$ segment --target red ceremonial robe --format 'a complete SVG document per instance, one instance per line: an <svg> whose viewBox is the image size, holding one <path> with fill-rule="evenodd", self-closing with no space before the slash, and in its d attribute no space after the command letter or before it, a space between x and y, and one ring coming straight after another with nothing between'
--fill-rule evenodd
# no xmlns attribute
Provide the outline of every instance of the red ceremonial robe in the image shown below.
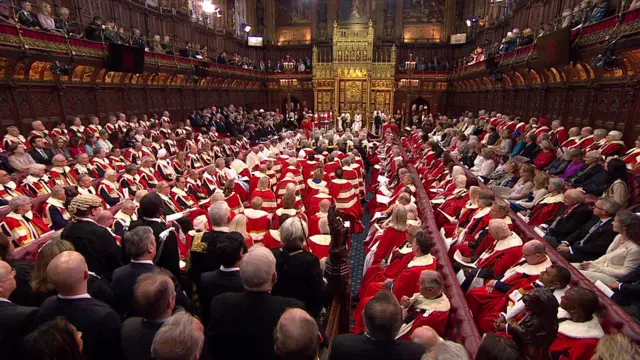
<svg viewBox="0 0 640 360"><path fill-rule="evenodd" d="M304 193L304 197L305 201L307 207L309 207L309 200L314 196L320 193L320 190L327 189L328 184L325 180L320 180L320 182L316 182L314 178L306 180L306 185Z"/></svg>
<svg viewBox="0 0 640 360"><path fill-rule="evenodd" d="M299 187L297 181L294 179L293 179L286 178L282 179L277 183L275 193L276 193L278 198L282 198L282 196L286 193L286 189L287 185L292 184L296 187L296 195L300 195Z"/></svg>
<svg viewBox="0 0 640 360"><path fill-rule="evenodd" d="M309 237L308 241L308 245L311 253L320 259L327 258L329 253L329 248L331 240L331 235L327 234L318 234Z"/></svg>
<svg viewBox="0 0 640 360"><path fill-rule="evenodd" d="M411 336L415 330L423 326L428 326L434 329L440 337L444 337L447 329L450 310L450 302L446 295L443 293L438 297L431 299L424 298L421 294L417 293L410 298L411 305L408 310L403 325L400 330L397 337L404 340L410 340Z"/></svg>
<svg viewBox="0 0 640 360"><path fill-rule="evenodd" d="M49 227L45 223L39 216L39 215L30 211L23 215L13 212L7 214L0 225L0 227L5 235L12 241L15 247L25 245L39 238L44 234L51 231Z"/></svg>
<svg viewBox="0 0 640 360"><path fill-rule="evenodd" d="M638 163L640 159L640 148L633 148L628 151L625 154L622 158L622 159L625 163L629 169L634 169Z"/></svg>
<svg viewBox="0 0 640 360"><path fill-rule="evenodd" d="M360 220L363 216L363 212L360 200L351 183L344 179L333 179L329 185L329 194L336 200L336 208L341 211L352 217L352 229L353 233L363 232L364 228Z"/></svg>
<svg viewBox="0 0 640 360"><path fill-rule="evenodd" d="M467 292L466 299L477 326L481 333L493 332L495 319L497 319L500 313L505 311L508 304L510 293L525 286L529 286L539 278L540 273L553 264L547 256L542 262L532 265L523 260L505 272L494 289L490 293L487 289L486 285L479 288L473 289ZM506 292L500 291L501 283L510 289Z"/></svg>
<svg viewBox="0 0 640 360"><path fill-rule="evenodd" d="M50 196L46 201L43 213L45 222L48 226L52 226L52 216L51 214L52 208L56 208L61 214L64 219L68 222L71 218L68 212L65 208L63 203L59 200Z"/></svg>
<svg viewBox="0 0 640 360"><path fill-rule="evenodd" d="M196 203L190 195L184 190L180 189L174 186L171 190L171 195L180 212L195 208L196 207Z"/></svg>
<svg viewBox="0 0 640 360"><path fill-rule="evenodd" d="M56 185L60 185L64 187L71 186L76 184L72 175L70 167L67 166L63 167L52 167L49 171L50 178L49 183L50 187L54 187Z"/></svg>
<svg viewBox="0 0 640 360"><path fill-rule="evenodd" d="M278 208L274 213L272 219L272 224L271 228L275 230L279 229L281 225L279 219L283 214L287 214L291 216L291 217L295 216L300 218L302 221L307 222L307 218L305 214L302 213L295 209L290 209Z"/></svg>
<svg viewBox="0 0 640 360"><path fill-rule="evenodd" d="M513 231L510 236L504 239L497 241L494 240L492 246L482 253L476 261L475 263L478 270L493 269L493 278L497 279L502 277L506 271L516 264L522 259L522 247L523 243L521 238Z"/></svg>
<svg viewBox="0 0 640 360"><path fill-rule="evenodd" d="M436 260L432 255L428 254L420 257L414 257L397 276L394 280L392 291L399 301L404 296L410 297L417 292L419 292L419 278L421 273L426 270L435 270L437 266ZM384 289L385 285L381 282L375 282L368 285L364 292L360 302L354 312L355 325L351 332L360 333L364 331L364 327L361 318L358 320L357 316L361 315L368 301L372 298L380 291Z"/></svg>
<svg viewBox="0 0 640 360"><path fill-rule="evenodd" d="M371 251L374 251L374 255L372 265L379 264L383 259L387 259L391 254L394 249L400 247L406 240L406 231L400 231L394 228L395 227L388 226L383 232L381 236L373 240L376 241L377 239L377 244L373 244Z"/></svg>
<svg viewBox="0 0 640 360"><path fill-rule="evenodd" d="M558 334L555 340L550 347L550 353L554 359L565 360L589 360L593 355L599 339L606 336L596 316L593 316L592 320L582 323L574 322L568 319L560 322L558 330Z"/></svg>
<svg viewBox="0 0 640 360"><path fill-rule="evenodd" d="M491 218L490 212L491 208L486 208L478 209L473 215L462 233L458 235L462 240L462 242L451 246L449 253L452 258L456 250L460 250L461 254L466 257L470 257L471 255L470 249L466 243L468 242L477 240L479 235L483 229L487 228Z"/></svg>
<svg viewBox="0 0 640 360"><path fill-rule="evenodd" d="M620 156L624 154L627 150L626 146L623 141L613 141L606 144L600 149L601 153L601 156L607 157L614 156Z"/></svg>
<svg viewBox="0 0 640 360"><path fill-rule="evenodd" d="M556 195L547 194L540 202L533 207L529 216L529 220L528 224L532 226L537 226L555 218L558 212L565 207L564 198L564 194L561 193Z"/></svg>
<svg viewBox="0 0 640 360"><path fill-rule="evenodd" d="M73 178L76 184L78 182L80 175L87 174L93 179L95 179L99 177L99 176L94 166L90 164L88 164L85 166L80 164L76 164L71 170L70 174Z"/></svg>
<svg viewBox="0 0 640 360"><path fill-rule="evenodd" d="M149 189L156 188L158 183L158 180L155 174L155 172L153 168L142 168L142 166L139 170L140 179L141 183L145 188Z"/></svg>
<svg viewBox="0 0 640 360"><path fill-rule="evenodd" d="M553 161L556 157L555 151L551 150L543 150L538 154L534 160L534 164L537 169L542 170L548 167Z"/></svg>
<svg viewBox="0 0 640 360"><path fill-rule="evenodd" d="M561 146L563 148L570 149L575 149L580 139L581 138L579 136L573 137L569 138L562 143Z"/></svg>
<svg viewBox="0 0 640 360"><path fill-rule="evenodd" d="M250 234L254 241L261 241L267 232L270 228L270 223L269 214L263 210L245 209L243 213L247 218L247 233Z"/></svg>
<svg viewBox="0 0 640 360"><path fill-rule="evenodd" d="M440 226L446 225L450 223L446 216L440 212L441 211L452 217L457 219L465 205L469 200L468 190L464 188L457 188L453 193L444 199L444 201L438 208L439 211L435 211L435 217L436 223Z"/></svg>
<svg viewBox="0 0 640 360"><path fill-rule="evenodd" d="M316 214L320 212L320 204L324 199L328 200L332 205L334 201L333 199L330 195L322 193L318 193L308 199L307 214Z"/></svg>
<svg viewBox="0 0 640 360"><path fill-rule="evenodd" d="M272 215L276 211L277 205L275 194L270 190L259 190L257 189L252 192L250 199L252 199L255 197L260 197L263 201L261 209Z"/></svg>
<svg viewBox="0 0 640 360"><path fill-rule="evenodd" d="M265 233L265 234L261 241L264 246L269 249L274 249L283 247L282 246L281 240L280 238L280 234L278 230L270 230Z"/></svg>
<svg viewBox="0 0 640 360"><path fill-rule="evenodd" d="M26 191L21 187L17 185L12 181L10 181L4 185L0 184L0 198L8 202L12 199L17 196L21 196L25 195Z"/></svg>
<svg viewBox="0 0 640 360"><path fill-rule="evenodd" d="M244 211L244 207L240 198L238 194L234 192L232 192L229 196L225 198L225 200L232 211L239 213L241 213Z"/></svg>
<svg viewBox="0 0 640 360"><path fill-rule="evenodd" d="M320 219L325 218L327 218L327 213L316 212L315 214L310 217L309 218L308 226L309 234L310 238L312 236L321 234L321 232L319 228L319 223Z"/></svg>
<svg viewBox="0 0 640 360"><path fill-rule="evenodd" d="M555 130L550 131L550 139L552 143L555 147L557 147L565 142L568 138L568 130L561 126Z"/></svg>
<svg viewBox="0 0 640 360"><path fill-rule="evenodd" d="M51 193L51 188L48 183L49 178L45 175L39 178L32 175L28 175L23 181L23 185L26 190L30 192L32 197L38 197L36 196L46 195Z"/></svg>
<svg viewBox="0 0 640 360"><path fill-rule="evenodd" d="M283 168L280 177L280 181L282 181L286 180L286 175L290 173L293 174L293 177L297 185L296 191L297 190L302 190L304 187L304 180L302 176L302 174L300 170L294 166L290 166Z"/></svg>

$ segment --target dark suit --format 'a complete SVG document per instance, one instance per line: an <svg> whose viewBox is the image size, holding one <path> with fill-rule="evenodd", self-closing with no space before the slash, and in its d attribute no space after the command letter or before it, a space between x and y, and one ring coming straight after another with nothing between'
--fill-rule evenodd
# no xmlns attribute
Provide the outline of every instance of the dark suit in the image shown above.
<svg viewBox="0 0 640 360"><path fill-rule="evenodd" d="M98 300L90 298L72 299L62 299L57 296L52 296L43 303L39 313L39 324L53 319L59 316L63 316L83 334L84 348L83 352L87 359L96 359L113 360L122 358L122 350L120 344L121 321L119 315L106 304Z"/></svg>
<svg viewBox="0 0 640 360"><path fill-rule="evenodd" d="M226 232L213 230L205 233L201 238L202 243L206 245L206 251L198 251L192 250L190 253L191 264L188 270L189 277L193 282L198 283L202 274L209 271L214 271L219 269L221 265L221 261L217 255L215 249L217 244L220 239L225 238L236 241L245 242L241 234L236 232Z"/></svg>
<svg viewBox="0 0 640 360"><path fill-rule="evenodd" d="M122 315L129 317L137 315L135 304L135 284L139 277L144 274L153 272L159 269L156 265L136 262L132 262L113 271L112 289L116 300L115 310ZM176 290L176 305L189 309L190 303L181 288L176 279L172 277Z"/></svg>
<svg viewBox="0 0 640 360"><path fill-rule="evenodd" d="M552 245L557 246L559 242L563 241L570 235L578 230L581 226L590 221L590 219L594 216L592 211L584 204L579 204L567 214L565 216L564 211L558 213L558 216L553 220L544 238Z"/></svg>
<svg viewBox="0 0 640 360"><path fill-rule="evenodd" d="M633 271L622 277L619 281L621 284L619 290L615 290L612 298L616 303L625 308L629 314L633 316L637 319L640 319L640 267L636 267Z"/></svg>
<svg viewBox="0 0 640 360"><path fill-rule="evenodd" d="M123 321L121 332L121 338L122 346L125 358L129 360L150 360L152 359L150 350L151 348L154 336L163 324L163 322L157 322L147 321L139 317L133 317Z"/></svg>
<svg viewBox="0 0 640 360"><path fill-rule="evenodd" d="M121 250L110 231L94 222L86 220L78 220L71 223L62 231L61 238L71 242L74 246L76 251L83 255L87 263L89 270L101 277L110 279L114 270L122 265L121 258Z"/></svg>
<svg viewBox="0 0 640 360"><path fill-rule="evenodd" d="M381 341L377 341L364 335L348 334L343 334L336 337L332 344L329 360L349 360L356 359L379 360L420 360L422 356L426 351L425 346L405 340L399 340L391 342Z"/></svg>
<svg viewBox="0 0 640 360"><path fill-rule="evenodd" d="M601 164L597 164L590 168L586 167L580 170L570 181L575 187L582 187L587 193L599 196L603 193L606 188L607 173Z"/></svg>
<svg viewBox="0 0 640 360"><path fill-rule="evenodd" d="M17 15L18 21L20 24L28 28L37 27L41 26L36 16L32 13L28 12L24 10L20 10Z"/></svg>
<svg viewBox="0 0 640 360"><path fill-rule="evenodd" d="M44 155L40 153L37 149L33 148L28 151L28 152L35 161L39 164L48 165L52 165L51 160L54 155L51 150L52 149L45 148L41 149L44 153Z"/></svg>
<svg viewBox="0 0 640 360"><path fill-rule="evenodd" d="M175 231L170 232L163 242L159 235L167 229L166 223L143 219L133 222L129 227L129 231L141 226L149 226L153 231L157 245L157 254L154 263L158 266L167 270L178 278L181 276L179 262L179 253L177 235ZM124 249L124 242L121 247Z"/></svg>
<svg viewBox="0 0 640 360"><path fill-rule="evenodd" d="M273 332L282 314L289 308L304 308L304 304L294 299L274 296L267 292L247 292L241 293L228 293L217 296L212 302L209 323L207 330L208 345L211 350L212 359L222 359L226 360L257 359L263 360L276 359L274 351Z"/></svg>
<svg viewBox="0 0 640 360"><path fill-rule="evenodd" d="M571 262L580 262L594 260L605 254L607 249L617 234L612 228L613 218L610 218L596 229L593 228L601 219L597 217L594 217L575 232L565 239L564 241L568 243L573 253L562 253L562 256Z"/></svg>
<svg viewBox="0 0 640 360"><path fill-rule="evenodd" d="M279 296L295 298L305 303L306 308L313 317L318 317L323 304L324 283L318 257L309 252L299 249L293 249L285 248L283 249L274 249L273 252L277 262L276 267L278 276L278 280L274 286L272 293Z"/></svg>
<svg viewBox="0 0 640 360"><path fill-rule="evenodd" d="M23 358L23 348L21 345L22 339L32 331L37 325L36 320L39 308L22 306L10 302L0 301L0 353L3 359L18 359Z"/></svg>
<svg viewBox="0 0 640 360"><path fill-rule="evenodd" d="M209 307L213 299L217 296L226 293L239 293L244 292L244 286L239 274L239 270L225 271L221 270L217 270L203 273L200 278L200 283L198 287L198 291L201 307L201 312L200 317L206 323L209 318Z"/></svg>

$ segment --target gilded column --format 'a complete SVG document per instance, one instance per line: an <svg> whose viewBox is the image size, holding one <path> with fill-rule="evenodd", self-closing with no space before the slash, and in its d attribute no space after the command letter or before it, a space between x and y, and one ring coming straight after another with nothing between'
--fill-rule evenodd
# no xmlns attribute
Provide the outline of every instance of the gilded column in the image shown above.
<svg viewBox="0 0 640 360"><path fill-rule="evenodd" d="M456 1L457 0L445 0L445 7L444 28L441 37L441 41L446 43L449 42L450 35L453 33L455 25Z"/></svg>

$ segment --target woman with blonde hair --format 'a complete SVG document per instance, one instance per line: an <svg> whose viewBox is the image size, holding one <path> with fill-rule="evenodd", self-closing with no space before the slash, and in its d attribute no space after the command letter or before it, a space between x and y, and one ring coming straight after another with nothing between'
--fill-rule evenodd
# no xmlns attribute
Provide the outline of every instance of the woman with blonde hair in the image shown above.
<svg viewBox="0 0 640 360"><path fill-rule="evenodd" d="M616 334L610 334L600 338L596 347L595 352L591 360L617 360L640 359L640 347L623 334L618 333Z"/></svg>
<svg viewBox="0 0 640 360"><path fill-rule="evenodd" d="M539 202L549 193L548 187L550 180L550 178L548 174L541 172L536 174L533 181L534 185L533 196L522 200L509 200L510 205L515 212L520 211L532 209ZM559 189L558 191L562 192L563 189ZM559 181L563 181L561 179L557 178Z"/></svg>
<svg viewBox="0 0 640 360"><path fill-rule="evenodd" d="M407 209L403 206L395 206L390 218L384 223L384 230L381 235L376 235L373 240L365 261L365 272L368 267L372 265L378 265L384 259L388 258L388 257L394 249L400 246L406 241L408 225L407 224Z"/></svg>
<svg viewBox="0 0 640 360"><path fill-rule="evenodd" d="M519 200L527 198L535 186L533 182L536 175L535 168L529 165L520 165L520 179L517 181L507 199L510 200Z"/></svg>
<svg viewBox="0 0 640 360"><path fill-rule="evenodd" d="M54 287L49 281L47 275L47 267L54 258L61 253L67 251L75 251L73 244L67 241L60 239L55 239L45 244L40 250L30 280L32 293L28 305L38 307L49 297L58 294ZM108 284L99 277L92 273L89 273L88 286L88 292L90 296L113 306L114 302L114 297Z"/></svg>
<svg viewBox="0 0 640 360"><path fill-rule="evenodd" d="M245 241L247 248L249 248L254 245L253 238L248 234L247 229L247 224L248 218L243 214L237 214L231 221L228 226L230 231L234 231L240 233L243 237Z"/></svg>
<svg viewBox="0 0 640 360"><path fill-rule="evenodd" d="M43 1L40 5L40 11L37 15L38 21L40 25L43 30L59 32L61 31L55 28L55 21L52 15L52 9L50 4Z"/></svg>

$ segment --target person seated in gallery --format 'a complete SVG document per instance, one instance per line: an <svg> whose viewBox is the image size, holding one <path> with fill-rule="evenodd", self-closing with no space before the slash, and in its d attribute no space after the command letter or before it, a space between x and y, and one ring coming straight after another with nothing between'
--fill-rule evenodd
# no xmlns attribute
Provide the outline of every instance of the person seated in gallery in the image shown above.
<svg viewBox="0 0 640 360"><path fill-rule="evenodd" d="M556 249L564 258L571 262L582 262L595 260L606 253L606 251L614 239L617 234L613 228L613 221L620 207L618 203L611 199L607 198L601 198L596 203L593 210L594 215L588 222L583 224L578 230L564 239L558 239L560 244Z"/></svg>

